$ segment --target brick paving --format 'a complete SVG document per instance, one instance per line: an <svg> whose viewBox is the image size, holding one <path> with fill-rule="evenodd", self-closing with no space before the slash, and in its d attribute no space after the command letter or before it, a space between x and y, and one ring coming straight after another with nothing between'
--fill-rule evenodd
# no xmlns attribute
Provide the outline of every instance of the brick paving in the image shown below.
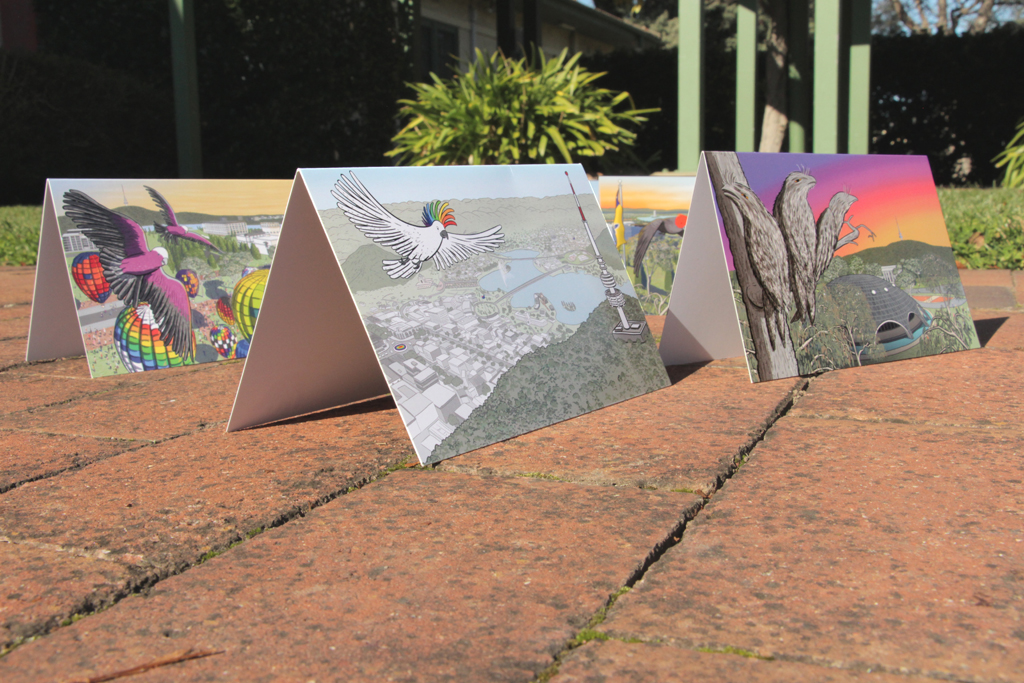
<svg viewBox="0 0 1024 683"><path fill-rule="evenodd" d="M860 681L1024 681L1024 312L1020 273L963 273L984 349L752 386L739 359L671 369L673 387L449 460L435 468L418 468L393 402L384 399L232 435L223 431L241 366L238 362L90 381L83 359L24 364L32 269L0 268L0 652L0 681L88 680L150 666L128 680L474 681Z"/></svg>

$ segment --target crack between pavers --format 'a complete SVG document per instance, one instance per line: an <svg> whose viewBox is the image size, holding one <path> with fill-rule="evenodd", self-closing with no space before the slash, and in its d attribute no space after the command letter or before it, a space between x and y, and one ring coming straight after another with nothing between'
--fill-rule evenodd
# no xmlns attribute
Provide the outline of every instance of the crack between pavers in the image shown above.
<svg viewBox="0 0 1024 683"><path fill-rule="evenodd" d="M832 421L840 421L853 423L874 424L901 425L912 427L937 427L954 429L1005 430L1014 430L1018 425L1014 423L1006 422L995 424L940 422L923 420L919 421L901 418L867 417L862 418L845 415L811 414L801 414L792 416L796 419L816 419Z"/></svg>
<svg viewBox="0 0 1024 683"><path fill-rule="evenodd" d="M66 472L77 471L106 460L149 447L159 445L188 436L201 433L219 426L226 425L227 420L214 422L202 423L194 430L157 439L132 439L60 432L52 432L36 429L8 428L0 428L0 432L22 432L47 436L70 438L86 438L101 441L108 441L138 444L116 452L101 456L87 462L73 464L67 467L49 471L35 476L7 484L0 484L0 496L16 488L29 483L50 479Z"/></svg>
<svg viewBox="0 0 1024 683"><path fill-rule="evenodd" d="M554 655L553 662L536 676L533 683L546 683L554 677L568 654L589 640L606 638L611 639L611 635L596 629L606 618L608 613L620 597L631 590L670 549L682 542L687 525L695 519L711 500L749 459L753 451L765 438L767 434L792 408L805 394L814 378L800 378L764 421L752 438L740 448L729 467L716 477L714 488L684 512L683 518L676 523L667 535L652 548L638 567L633 570L621 588L610 596L606 602L588 621L586 625L564 644L561 650Z"/></svg>
<svg viewBox="0 0 1024 683"><path fill-rule="evenodd" d="M57 630L112 607L131 595L145 595L155 586L165 580L184 573L244 543L268 530L282 526L296 519L303 518L312 511L340 497L361 489L385 478L395 471L409 467L408 462L415 458L415 454L408 454L372 474L364 476L347 486L322 495L307 503L296 505L271 519L247 531L239 533L192 561L182 561L176 564L159 567L143 559L152 569L131 578L104 598L92 594L82 599L65 617L53 616L41 623L22 625L21 634L10 643L0 643L0 660L21 645L46 636ZM129 564L114 557L105 557L110 561L116 563L130 572L138 569L139 563ZM208 427L220 426L223 422Z"/></svg>
<svg viewBox="0 0 1024 683"><path fill-rule="evenodd" d="M730 645L701 645L672 638L665 639L661 638L632 635L611 634L599 631L584 629L581 641L578 646L594 640L601 641L615 641L627 644L650 645L658 645L687 651L728 656L736 656L768 662L797 663L826 669L874 674L885 674L945 681L956 683L997 683L996 679L963 678L949 672L929 670L910 667L896 667L879 664L870 664L858 662L851 663L804 655L792 655L781 653L765 655L752 650Z"/></svg>

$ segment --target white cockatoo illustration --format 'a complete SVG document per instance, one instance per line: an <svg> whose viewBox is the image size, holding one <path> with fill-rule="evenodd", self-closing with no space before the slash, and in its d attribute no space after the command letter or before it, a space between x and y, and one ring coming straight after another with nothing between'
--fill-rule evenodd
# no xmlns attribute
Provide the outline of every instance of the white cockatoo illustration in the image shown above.
<svg viewBox="0 0 1024 683"><path fill-rule="evenodd" d="M350 173L348 178L343 173L331 192L339 208L360 231L375 242L397 252L401 259L383 260L383 269L393 279L408 278L419 272L424 262L433 259L437 269L442 270L474 255L493 251L505 241L499 225L477 233L463 234L449 232L449 228L456 226L454 212L447 202L433 201L423 208L422 225L411 224L399 219L381 205L354 174Z"/></svg>

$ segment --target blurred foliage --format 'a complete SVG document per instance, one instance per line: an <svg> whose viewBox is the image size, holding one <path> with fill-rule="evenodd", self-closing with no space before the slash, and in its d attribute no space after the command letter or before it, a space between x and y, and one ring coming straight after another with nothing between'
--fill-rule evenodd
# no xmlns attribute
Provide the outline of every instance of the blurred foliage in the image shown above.
<svg viewBox="0 0 1024 683"><path fill-rule="evenodd" d="M603 74L591 72L578 64L580 54L569 57L567 49L551 60L540 54L534 67L526 58L515 60L494 52L489 58L477 49L475 60L461 73L448 80L432 75L432 84L411 84L417 99L402 99L400 113L407 121L393 140L395 147L386 154L407 165L492 164L576 162L633 144L637 135L630 129L645 121L647 111L623 106L629 99L629 92L612 92L594 84Z"/></svg>
<svg viewBox="0 0 1024 683"><path fill-rule="evenodd" d="M36 259L39 230L42 212L40 206L7 206L0 208L0 265L35 265Z"/></svg>
<svg viewBox="0 0 1024 683"><path fill-rule="evenodd" d="M954 252L959 262L970 268L1004 268L1020 270L1024 269L1024 189L996 188L992 189L970 188L939 188L939 196Z"/></svg>
<svg viewBox="0 0 1024 683"><path fill-rule="evenodd" d="M409 68L403 37L408 31L408 11L397 15L393 3L358 0L198 0L195 15L204 172L205 177L291 178L301 166L380 165L396 128L393 121ZM166 0L35 0L41 51L35 54L0 53L0 204L40 201L45 177L173 177L177 175L168 8Z"/></svg>
<svg viewBox="0 0 1024 683"><path fill-rule="evenodd" d="M0 205L41 202L46 177L164 177L176 175L173 128L173 110L163 92L133 75L84 62L80 58L41 53L11 53L0 50Z"/></svg>
<svg viewBox="0 0 1024 683"><path fill-rule="evenodd" d="M889 154L927 154L937 183L941 185L991 185L999 182L1001 174L991 160L1006 148L1024 106L1024 69L1007 66L1024 64L1024 31L1013 24L979 35L957 36L925 35L901 36L874 36L872 43L872 65L871 152Z"/></svg>
<svg viewBox="0 0 1024 683"><path fill-rule="evenodd" d="M607 73L600 82L602 86L614 90L629 90L637 108L658 108L638 132L635 144L625 153L611 152L595 161L596 171L614 175L640 175L677 168L678 112L677 82L678 52L674 48L639 52L621 50L612 53L587 55L581 58L580 63L591 70ZM705 112L704 150L727 150L733 148L735 131L734 121L736 64L734 31L731 24L734 8L718 6L706 9L704 22Z"/></svg>
<svg viewBox="0 0 1024 683"><path fill-rule="evenodd" d="M1017 133L1004 150L993 159L997 168L1006 167L1002 181L1003 188L1024 188L1024 118L1017 126Z"/></svg>

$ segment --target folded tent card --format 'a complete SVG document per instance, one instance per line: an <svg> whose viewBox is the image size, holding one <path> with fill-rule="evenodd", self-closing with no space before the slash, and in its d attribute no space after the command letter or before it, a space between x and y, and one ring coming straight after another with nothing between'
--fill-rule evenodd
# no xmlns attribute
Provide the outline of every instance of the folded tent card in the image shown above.
<svg viewBox="0 0 1024 683"><path fill-rule="evenodd" d="M659 175L655 176L602 176L599 180L599 199L608 226L645 313L649 315L665 315L670 295L694 186L694 176Z"/></svg>
<svg viewBox="0 0 1024 683"><path fill-rule="evenodd" d="M280 229L291 181L282 180L49 180L46 185L27 356L29 361L85 354L93 377L239 358L246 355Z"/></svg>
<svg viewBox="0 0 1024 683"><path fill-rule="evenodd" d="M228 427L231 431L391 393L421 463L434 462L667 386L669 381L643 314L583 169L578 166L299 169L294 182L275 259Z"/></svg>
<svg viewBox="0 0 1024 683"><path fill-rule="evenodd" d="M979 347L926 156L777 154L704 152L701 159L661 345L665 364L684 364L717 358L745 356L752 381L767 380Z"/></svg>

